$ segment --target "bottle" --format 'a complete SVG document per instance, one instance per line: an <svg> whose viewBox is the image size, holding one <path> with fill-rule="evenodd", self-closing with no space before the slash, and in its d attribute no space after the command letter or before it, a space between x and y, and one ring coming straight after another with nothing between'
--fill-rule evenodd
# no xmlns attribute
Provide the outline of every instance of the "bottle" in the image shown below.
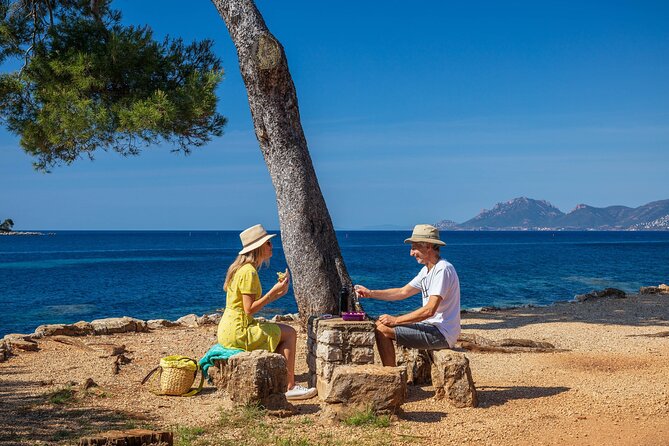
<svg viewBox="0 0 669 446"><path fill-rule="evenodd" d="M348 297L349 295L348 288L344 286L344 287L341 288L340 293L340 316L343 312L347 312L349 311L348 304Z"/></svg>

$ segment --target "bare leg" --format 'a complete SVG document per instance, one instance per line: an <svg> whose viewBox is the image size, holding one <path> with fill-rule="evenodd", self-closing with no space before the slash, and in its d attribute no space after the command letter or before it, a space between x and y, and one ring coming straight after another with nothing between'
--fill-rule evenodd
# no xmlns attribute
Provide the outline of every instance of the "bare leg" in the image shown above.
<svg viewBox="0 0 669 446"><path fill-rule="evenodd" d="M376 324L375 334L377 346L383 366L396 366L395 351L393 341L395 338L395 333L393 328L384 325L377 321Z"/></svg>
<svg viewBox="0 0 669 446"><path fill-rule="evenodd" d="M295 384L294 372L295 368L296 343L297 337L296 331L290 326L283 324L277 324L281 330L281 336L280 341L275 352L284 356L287 364L287 376L288 388L289 390L293 388Z"/></svg>

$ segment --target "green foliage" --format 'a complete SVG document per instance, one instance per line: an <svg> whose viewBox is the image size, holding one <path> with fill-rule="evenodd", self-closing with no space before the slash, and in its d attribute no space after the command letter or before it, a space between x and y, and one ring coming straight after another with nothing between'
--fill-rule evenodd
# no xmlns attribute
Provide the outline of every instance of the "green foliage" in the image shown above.
<svg viewBox="0 0 669 446"><path fill-rule="evenodd" d="M374 411L368 408L367 410L355 412L343 420L343 423L349 426L371 426L379 428L390 427L390 417L386 415L378 415L374 413Z"/></svg>
<svg viewBox="0 0 669 446"><path fill-rule="evenodd" d="M175 444L178 446L189 446L193 445L195 440L199 437L205 433L205 429L198 427L177 426L173 431L175 438Z"/></svg>
<svg viewBox="0 0 669 446"><path fill-rule="evenodd" d="M186 45L181 39L165 38L162 42L156 41L150 28L120 25L120 12L110 9L110 0L59 0L0 0L0 61L8 57L25 56L25 66L19 71L0 75L0 117L10 131L20 136L22 149L36 158L35 167L40 170L47 170L54 165L71 163L83 155L91 156L96 149L114 150L124 155L136 155L146 145L167 142L185 153L221 134L226 119L216 112L217 99L215 90L223 75L220 60L212 53L212 42L207 40Z"/></svg>
<svg viewBox="0 0 669 446"><path fill-rule="evenodd" d="M5 219L0 225L0 231L4 231L7 232L11 231L14 225L14 223L12 219Z"/></svg>
<svg viewBox="0 0 669 446"><path fill-rule="evenodd" d="M70 402L74 399L75 393L71 386L68 385L49 394L48 397L49 402L53 404L65 404Z"/></svg>

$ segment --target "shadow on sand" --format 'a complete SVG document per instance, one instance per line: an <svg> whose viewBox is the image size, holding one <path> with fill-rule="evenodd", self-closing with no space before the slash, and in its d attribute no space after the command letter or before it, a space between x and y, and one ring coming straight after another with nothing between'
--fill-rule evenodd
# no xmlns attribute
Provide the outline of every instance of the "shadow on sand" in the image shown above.
<svg viewBox="0 0 669 446"><path fill-rule="evenodd" d="M522 386L501 387L499 386L482 386L477 389L479 403L479 407L483 408L502 405L511 400L541 398L556 395L571 390L567 387L544 387Z"/></svg>
<svg viewBox="0 0 669 446"><path fill-rule="evenodd" d="M26 389L46 386L50 383L35 381L30 382L10 380L1 380L0 386L0 445L49 444L66 440L72 441L77 438L102 431L137 427L137 423L148 422L139 414L107 409L75 407L67 402L67 395L60 404L50 400L51 395L45 390L44 394L33 395ZM12 374L10 370L3 370L3 374Z"/></svg>

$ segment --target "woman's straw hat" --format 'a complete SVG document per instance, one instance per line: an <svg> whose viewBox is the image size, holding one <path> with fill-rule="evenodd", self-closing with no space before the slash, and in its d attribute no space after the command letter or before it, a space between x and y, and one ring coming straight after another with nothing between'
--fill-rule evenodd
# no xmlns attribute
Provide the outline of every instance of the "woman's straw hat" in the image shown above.
<svg viewBox="0 0 669 446"><path fill-rule="evenodd" d="M268 240L276 236L276 234L268 234L267 232L261 224L257 224L247 229L240 233L240 237L243 247L239 254L245 254L263 245Z"/></svg>
<svg viewBox="0 0 669 446"><path fill-rule="evenodd" d="M413 232L411 237L406 239L403 243L408 243L421 242L428 243L441 246L445 246L447 244L439 239L439 230L435 227L431 225L427 224L419 224L414 227Z"/></svg>

